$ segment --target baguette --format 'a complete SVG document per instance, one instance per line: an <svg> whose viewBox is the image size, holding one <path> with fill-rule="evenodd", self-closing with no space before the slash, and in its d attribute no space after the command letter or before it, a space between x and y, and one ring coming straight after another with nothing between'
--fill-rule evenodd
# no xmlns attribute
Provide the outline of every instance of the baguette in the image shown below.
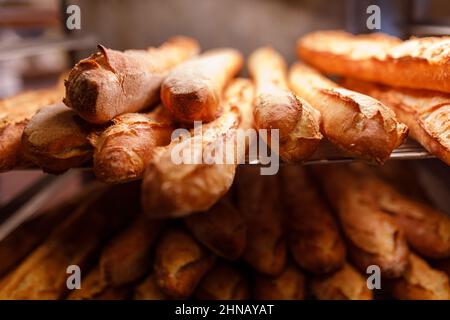
<svg viewBox="0 0 450 320"><path fill-rule="evenodd" d="M306 282L305 275L296 267L290 263L280 275L273 277L256 274L253 292L255 300L305 300Z"/></svg>
<svg viewBox="0 0 450 320"><path fill-rule="evenodd" d="M150 161L154 154L154 149L158 146L167 145L170 141L170 136L174 128L168 115L162 107L157 107L155 110L147 114L131 113L120 115L116 117L112 120L113 124L99 134L95 133L89 134L89 140L94 148L93 161L94 172L97 178L101 181L109 183L120 183L141 178L147 165Z"/></svg>
<svg viewBox="0 0 450 320"><path fill-rule="evenodd" d="M88 275L82 280L81 285L81 289L78 289L71 291L67 298L69 300L124 300L129 296L130 292L130 287L111 287L107 285L103 278L100 269L97 265L93 270L89 271Z"/></svg>
<svg viewBox="0 0 450 320"><path fill-rule="evenodd" d="M256 88L256 94L254 114L256 129L265 129L269 130L266 143L270 146L271 144L272 129L279 129L279 154L282 159L286 161L301 161L310 157L317 148L322 137L320 130L320 114L307 103L296 96L289 90L287 82L287 69L286 64L282 56L270 47L263 47L253 52L249 58L248 66L249 72L255 82Z"/></svg>
<svg viewBox="0 0 450 320"><path fill-rule="evenodd" d="M313 184L310 178L302 168L294 166L283 166L281 170L284 210L289 248L294 261L303 269L309 272L319 274L332 272L342 267L345 262L346 253L344 241L341 237L337 224L333 217L331 212L320 197L317 188Z"/></svg>
<svg viewBox="0 0 450 320"><path fill-rule="evenodd" d="M306 35L297 41L297 53L304 61L326 73L356 78L368 81L372 81L394 86L450 92L450 36L438 37L414 38L403 42L400 39L379 33L364 35L354 35L340 31L318 31Z"/></svg>
<svg viewBox="0 0 450 320"><path fill-rule="evenodd" d="M450 289L449 278L445 273L432 268L422 259L415 254L411 253L409 257L409 265L402 277L391 281L393 281L390 285L390 292L393 297L397 299L408 300L450 300Z"/></svg>
<svg viewBox="0 0 450 320"><path fill-rule="evenodd" d="M283 224L280 203L280 196L278 188L278 180L276 176L259 176L259 168L252 166L240 167L240 174L236 179L236 187L237 205L238 209L245 219L247 226L247 245L244 251L243 260L257 271L264 274L275 276L280 274L284 269L286 261L286 243L283 231Z"/></svg>
<svg viewBox="0 0 450 320"><path fill-rule="evenodd" d="M29 163L22 154L21 139L23 131L25 127L33 115L39 110L44 107L55 103L63 98L63 92L59 85L52 88L25 92L12 97L0 100L0 172L7 171L17 167L25 166Z"/></svg>
<svg viewBox="0 0 450 320"><path fill-rule="evenodd" d="M450 217L445 213L433 208L425 203L417 201L413 198L407 197L369 171L365 168L357 167L353 167L355 171L362 187L359 192L366 193L368 197L372 197L380 209L394 218L399 227L403 230L410 245L414 250L423 256L431 258L443 258L450 257Z"/></svg>
<svg viewBox="0 0 450 320"><path fill-rule="evenodd" d="M383 277L392 278L401 276L407 267L409 251L404 233L393 218L378 207L371 196L360 190L364 190L364 183L358 178L357 174L351 171L345 166L325 166L315 170L331 203L336 210L344 233L348 241L348 247L351 260L362 272L366 272L366 268L371 265L376 265L380 267Z"/></svg>
<svg viewBox="0 0 450 320"><path fill-rule="evenodd" d="M22 137L22 146L25 156L45 171L51 173L62 173L70 168L80 166L91 159L93 151L88 139L88 133L95 129L90 125L86 123L72 110L68 108L62 103L58 103L47 107L37 112L31 119L24 129Z"/></svg>
<svg viewBox="0 0 450 320"><path fill-rule="evenodd" d="M341 269L331 274L314 277L311 281L311 291L314 297L319 300L372 300L373 298L372 292L370 291L364 278L356 269L347 263Z"/></svg>
<svg viewBox="0 0 450 320"><path fill-rule="evenodd" d="M65 84L66 88L64 103L69 107L75 110L86 121L96 124L104 124L121 114L140 111L158 101L161 83L170 69L181 62L190 58L197 54L199 50L197 42L193 39L185 37L175 37L170 39L158 48L149 48L145 50L129 50L122 52L106 48L102 45L98 45L98 52L77 63L71 71Z"/></svg>
<svg viewBox="0 0 450 320"><path fill-rule="evenodd" d="M217 255L226 259L234 260L241 256L245 248L246 242L246 226L245 221L241 214L228 201L221 199L206 212L199 213L188 216L184 220L186 226L196 239Z"/></svg>
<svg viewBox="0 0 450 320"><path fill-rule="evenodd" d="M136 188L132 185L127 185L97 193L96 196L84 203L39 246L29 255L22 262L18 267L8 274L3 283L3 287L0 293L0 299L43 299L47 300L63 298L67 292L66 282L68 275L65 270L71 265L78 265L83 271L101 244L115 231L124 225L126 221L132 217L132 213L137 209L132 207L136 200Z"/></svg>
<svg viewBox="0 0 450 320"><path fill-rule="evenodd" d="M221 263L217 263L205 276L201 281L196 290L195 295L196 299L203 300L246 300L250 298L249 284L243 272L234 266L223 262Z"/></svg>
<svg viewBox="0 0 450 320"><path fill-rule="evenodd" d="M230 84L225 92L224 111L220 117L202 127L201 136L195 133L190 137L180 137L172 141L168 146L159 148L147 167L144 176L142 186L142 205L145 213L154 218L181 217L194 212L208 211L229 189L233 181L237 164L245 160L245 145L238 142L236 129L248 130L252 123L252 113L253 85L246 79L237 79ZM215 163L211 164L204 160L203 156L206 151L217 146L221 148L228 145L234 146L236 150L231 155L233 161L228 162L229 156L226 149L219 159L223 164ZM178 164L173 161L173 154L180 155L193 155L192 162ZM197 149L201 147L201 152L192 152Z"/></svg>
<svg viewBox="0 0 450 320"><path fill-rule="evenodd" d="M194 291L196 287L207 271L211 269L215 261L215 257L200 246L192 236L183 230L173 229L169 229L162 237L156 248L154 268L156 281L159 288L167 295L173 298L180 299L188 298Z"/></svg>
<svg viewBox="0 0 450 320"><path fill-rule="evenodd" d="M161 290L157 285L154 273L151 273L141 282L134 288L133 300L167 300L168 296L164 294Z"/></svg>
<svg viewBox="0 0 450 320"><path fill-rule="evenodd" d="M223 91L226 85L239 71L242 67L243 63L243 56L236 50L228 48L209 50L196 58L181 64L173 69L162 83L161 90L161 99L164 105L171 113L174 118L181 122L190 123L194 121L203 121L208 122L213 120L219 116L222 111L220 103Z"/></svg>
<svg viewBox="0 0 450 320"><path fill-rule="evenodd" d="M393 149L402 144L408 133L407 127L402 123L398 122L393 111L375 99L359 93L342 88L313 69L301 63L297 63L291 68L289 78L290 84L295 93L306 100L315 108L319 110L322 116L322 132L328 140L352 155L374 163L382 164L390 155Z"/></svg>
<svg viewBox="0 0 450 320"><path fill-rule="evenodd" d="M151 250L160 230L161 224L157 221L148 221L144 218L140 218L135 221L126 229L111 240L103 249L100 257L99 266L100 272L105 283L112 287L121 287L137 280L143 276L150 268L150 262Z"/></svg>
<svg viewBox="0 0 450 320"><path fill-rule="evenodd" d="M350 79L346 79L343 83L345 87L371 96L381 101L393 110L396 114L399 120L406 124L409 128L411 137L418 141L423 147L450 166L450 137L448 133L450 130L450 94L446 94L432 91L394 88Z"/></svg>

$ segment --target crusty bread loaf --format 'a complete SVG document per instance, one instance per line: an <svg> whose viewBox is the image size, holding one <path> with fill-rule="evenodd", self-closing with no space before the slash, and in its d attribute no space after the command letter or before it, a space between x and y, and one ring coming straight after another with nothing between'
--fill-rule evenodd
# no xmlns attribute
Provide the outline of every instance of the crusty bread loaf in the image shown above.
<svg viewBox="0 0 450 320"><path fill-rule="evenodd" d="M304 300L306 293L306 278L302 271L292 264L288 264L285 269L280 275L272 277L259 274L255 275L254 285L253 290L254 298L258 300Z"/></svg>
<svg viewBox="0 0 450 320"><path fill-rule="evenodd" d="M10 170L14 168L26 165L27 161L24 157L21 148L21 139L23 131L28 122L37 111L44 107L55 103L62 99L63 95L63 90L59 86L52 88L25 92L9 98L0 100L0 172Z"/></svg>
<svg viewBox="0 0 450 320"><path fill-rule="evenodd" d="M270 147L272 133L272 129L279 129L279 154L284 161L301 161L307 159L317 148L322 136L320 132L320 114L307 103L296 96L289 90L287 82L287 69L286 64L282 56L270 47L262 47L253 52L249 58L248 65L249 72L255 82L256 90L255 107L254 111L255 125L258 129L265 129L270 131L267 134L267 142Z"/></svg>
<svg viewBox="0 0 450 320"><path fill-rule="evenodd" d="M130 226L117 235L103 248L100 256L99 265L101 276L108 285L112 287L120 287L131 283L139 279L149 271L150 265L151 252L161 227L160 221L149 221L141 216L133 222Z"/></svg>
<svg viewBox="0 0 450 320"><path fill-rule="evenodd" d="M0 293L0 299L42 299L49 300L62 298L69 292L66 282L68 277L67 268L71 265L77 265L83 270L88 268L90 262L101 245L114 232L123 227L136 211L137 195L136 185L128 184L96 192L95 196L79 206L72 215L53 231L46 240L21 262L19 266L9 273L3 281Z"/></svg>
<svg viewBox="0 0 450 320"><path fill-rule="evenodd" d="M250 292L248 280L243 272L233 265L222 262L215 265L205 276L201 281L196 290L195 295L195 299L206 300L245 300L250 298Z"/></svg>
<svg viewBox="0 0 450 320"><path fill-rule="evenodd" d="M333 273L326 275L314 277L311 282L311 291L314 297L319 300L372 300L372 293L367 286L365 278L352 266L347 263L341 269Z"/></svg>
<svg viewBox="0 0 450 320"><path fill-rule="evenodd" d="M166 110L159 106L153 111L147 114L135 113L129 113L117 116L112 120L112 124L106 129L99 133L95 132L89 135L89 141L94 146L93 161L93 167L95 175L100 181L110 183L120 183L141 178L147 165L153 156L156 147L169 144L171 135L174 128L171 120Z"/></svg>
<svg viewBox="0 0 450 320"><path fill-rule="evenodd" d="M155 274L152 272L147 276L139 283L138 283L134 289L133 298L135 300L166 300L169 298L161 290L156 283Z"/></svg>
<svg viewBox="0 0 450 320"><path fill-rule="evenodd" d="M187 227L196 239L217 255L224 258L232 260L236 259L242 255L246 245L246 224L244 218L228 200L221 199L212 207L206 212L202 212L187 216L184 220Z"/></svg>
<svg viewBox="0 0 450 320"><path fill-rule="evenodd" d="M403 42L397 38L378 33L366 35L353 35L340 31L319 31L308 34L298 40L297 47L297 54L306 62L326 73L382 83L394 86L442 91L450 93L450 36L438 37L414 38Z"/></svg>
<svg viewBox="0 0 450 320"><path fill-rule="evenodd" d="M196 287L207 271L211 269L215 261L215 257L201 246L191 235L183 230L174 228L166 231L161 238L156 248L154 268L156 281L159 288L167 295L177 299L181 299L189 297L194 291Z"/></svg>
<svg viewBox="0 0 450 320"><path fill-rule="evenodd" d="M346 79L342 84L352 90L358 91L378 99L392 109L396 114L398 119L404 123L409 127L410 135L431 153L438 157L448 165L450 165L450 94L446 94L432 91L412 89L396 88L350 79Z"/></svg>
<svg viewBox="0 0 450 320"><path fill-rule="evenodd" d="M245 218L247 226L247 243L242 259L258 272L272 276L279 275L284 269L286 262L287 251L285 237L283 227L283 218L281 210L281 200L278 177L273 175L260 175L258 167L249 165L240 167L235 183L236 189L237 207L240 212Z"/></svg>
<svg viewBox="0 0 450 320"><path fill-rule="evenodd" d="M243 62L243 58L239 51L228 48L210 50L204 53L197 58L186 62L174 68L163 82L161 89L161 99L164 105L178 121L189 123L193 121L211 121L219 116L221 112L221 100L223 91L227 83L238 73L242 66Z"/></svg>
<svg viewBox="0 0 450 320"><path fill-rule="evenodd" d="M355 265L364 273L369 265L378 265L384 277L391 278L398 277L402 275L407 265L409 251L405 235L402 229L390 215L379 208L372 197L365 192L361 192L364 188L364 183L358 177L356 173L350 170L347 166L339 165L335 166L325 166L318 168L314 171L319 178L331 203L336 210L348 245L349 257Z"/></svg>
<svg viewBox="0 0 450 320"><path fill-rule="evenodd" d="M70 168L80 166L92 158L93 149L88 140L88 135L91 131L97 129L85 122L72 110L67 107L62 103L58 103L39 110L30 120L23 131L22 140L22 149L27 158L40 167L46 172L55 173L62 173Z"/></svg>
<svg viewBox="0 0 450 320"><path fill-rule="evenodd" d="M342 88L313 69L301 63L296 63L291 69L289 78L291 86L295 93L306 100L315 108L319 110L322 116L322 132L328 140L352 155L374 163L382 164L390 155L393 149L402 144L407 135L407 127L396 119L394 112L380 102L368 96Z"/></svg>
<svg viewBox="0 0 450 320"><path fill-rule="evenodd" d="M111 120L116 116L124 113L135 112L150 106L158 100L161 84L170 69L181 62L190 58L198 53L199 49L197 42L193 39L186 37L173 37L159 47L145 50L129 50L122 52L106 48L100 45L98 47L98 52L77 63L71 71L66 82L66 95L64 101L66 105L73 109L84 119L91 123L102 124Z"/></svg>
<svg viewBox="0 0 450 320"><path fill-rule="evenodd" d="M345 245L331 211L319 194L317 187L315 186L306 172L301 167L293 166L283 166L280 171L282 180L282 189L284 209L284 216L289 247L291 255L295 262L303 269L309 272L317 274L329 273L338 269L345 263L345 258L346 254Z"/></svg>
<svg viewBox="0 0 450 320"><path fill-rule="evenodd" d="M69 300L124 300L129 296L131 289L125 286L121 287L112 287L108 285L107 281L102 277L100 269L97 265L84 276L81 284L81 288L71 291L67 298Z"/></svg>
<svg viewBox="0 0 450 320"><path fill-rule="evenodd" d="M427 262L415 254L411 253L409 256L409 264L403 276L398 279L393 280L393 282L390 286L390 292L393 297L397 299L408 300L450 300L450 286L448 276L443 272L436 270L429 266Z"/></svg>
<svg viewBox="0 0 450 320"><path fill-rule="evenodd" d="M190 137L180 137L172 141L168 146L159 148L147 167L144 176L142 187L142 203L145 213L151 217L160 218L185 216L194 212L206 211L228 191L233 181L237 164L245 158L245 145L238 143L236 128L246 130L252 123L253 86L249 80L243 79L236 79L227 87L223 104L224 112L219 118L202 126L201 136L194 129ZM235 153L227 154L227 150L218 151L221 164L209 163L203 157L210 149L226 147L227 144L236 147ZM182 162L175 162L173 158L174 153L178 157L177 161L183 156L192 155L191 163ZM198 149L202 152L192 152Z"/></svg>

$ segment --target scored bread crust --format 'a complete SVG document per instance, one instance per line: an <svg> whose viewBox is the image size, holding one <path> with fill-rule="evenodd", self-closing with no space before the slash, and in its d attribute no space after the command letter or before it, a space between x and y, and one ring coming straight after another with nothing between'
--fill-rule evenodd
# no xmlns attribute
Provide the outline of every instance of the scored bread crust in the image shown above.
<svg viewBox="0 0 450 320"><path fill-rule="evenodd" d="M23 155L21 148L21 139L23 131L25 127L33 115L39 110L44 107L55 103L62 99L63 95L63 91L61 87L57 86L53 88L25 92L10 98L0 100L0 172L10 170L18 166L25 165L27 162Z"/></svg>
<svg viewBox="0 0 450 320"><path fill-rule="evenodd" d="M394 112L377 100L362 94L342 88L313 69L301 63L297 63L291 68L289 78L290 84L295 93L309 102L312 106L320 111L322 118L321 132L333 143L351 154L367 161L382 164L390 155L393 149L399 146L406 138L408 130L406 126L397 120Z"/></svg>
<svg viewBox="0 0 450 320"><path fill-rule="evenodd" d="M194 121L211 121L218 117L222 111L220 102L225 85L239 72L243 64L243 56L239 51L229 48L222 48L207 51L196 58L181 64L173 69L162 83L161 90L161 99L164 105L171 113L174 118L181 122L190 123Z"/></svg>
<svg viewBox="0 0 450 320"><path fill-rule="evenodd" d="M125 113L138 111L150 106L159 99L159 93L161 84L170 69L181 62L190 58L198 53L199 49L197 42L193 39L185 37L173 37L157 48L149 48L145 50L128 50L123 52L109 49L99 45L98 51L89 57L78 62L69 73L68 79L65 83L66 89L65 104L76 111L82 118L91 123L100 124L106 123L118 115Z"/></svg>
<svg viewBox="0 0 450 320"><path fill-rule="evenodd" d="M92 148L87 138L89 133L93 128L87 123L77 116L75 112L67 107L62 103L58 103L40 110L33 116L25 128L22 135L22 146L25 156L45 171L51 173L62 173L70 168L80 166L92 157Z"/></svg>
<svg viewBox="0 0 450 320"><path fill-rule="evenodd" d="M310 157L317 148L322 138L320 131L320 114L305 101L297 97L289 90L287 82L287 67L283 58L280 54L270 47L262 47L253 52L249 58L248 67L250 73L255 82L256 90L255 107L254 111L255 125L258 129L268 129L267 142L270 147L271 141L271 130L275 129L279 129L279 154L283 160L289 162L298 161L302 161Z"/></svg>
<svg viewBox="0 0 450 320"><path fill-rule="evenodd" d="M369 95L381 101L389 107L393 109L400 121L404 122L409 128L411 136L416 140L431 153L435 155L450 166L450 136L448 133L450 130L450 94L446 94L438 92L423 90L394 88L361 81L352 79L345 79L342 84L350 89Z"/></svg>
<svg viewBox="0 0 450 320"><path fill-rule="evenodd" d="M438 37L414 38L403 42L399 39L385 34L379 33L363 35L354 35L341 31L318 31L306 35L297 41L297 52L299 57L306 62L326 73L356 78L362 80L378 82L394 86L434 90L446 92L450 92L450 36Z"/></svg>

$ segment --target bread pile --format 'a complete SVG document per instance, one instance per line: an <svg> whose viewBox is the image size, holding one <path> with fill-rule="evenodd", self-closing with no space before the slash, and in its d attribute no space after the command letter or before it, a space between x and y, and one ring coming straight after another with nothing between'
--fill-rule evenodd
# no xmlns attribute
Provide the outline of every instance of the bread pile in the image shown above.
<svg viewBox="0 0 450 320"><path fill-rule="evenodd" d="M66 264L91 265L83 290L70 293L69 298L122 298L131 294L138 298L223 298L299 299L309 295L320 299L372 299L362 274L368 266L378 265L389 284L387 295L401 299L448 299L448 277L431 267L423 258L443 259L450 256L450 229L448 217L427 205L403 194L366 167L320 167L307 172L295 165L310 158L325 138L350 156L374 164L383 165L393 151L406 140L408 132L431 153L449 165L450 132L450 41L448 37L419 38L405 41L382 34L354 36L340 31L319 31L302 37L296 45L301 60L288 69L282 56L271 47L260 47L249 56L247 66L251 79L236 78L245 63L241 53L229 47L201 52L196 40L185 37L174 37L159 47L142 50L115 51L99 45L97 52L76 64L64 82L52 89L26 93L0 101L0 171L35 165L50 173L62 173L73 167L92 166L98 181L117 186L101 187L61 223L55 218L58 229L32 252L41 238L25 243L20 258L8 264L9 269L26 255L24 259L0 284L4 298L62 298L67 296L62 274L50 271ZM268 133L263 139L270 147L278 128L278 154L286 165L277 176L259 176L259 168L237 167L247 155L248 141L239 147L235 129L265 129ZM205 163L197 153L190 164L175 163L172 154L196 146L206 149L225 142L237 146L232 163L220 164ZM127 203L137 206L133 223L124 229L130 210L110 195L117 192L129 193ZM79 242L73 240L82 224L85 232L99 235ZM172 138L175 129L183 129L192 135ZM343 77L337 83L320 72ZM203 124L200 134L193 126L198 120ZM92 261L95 252L101 252L98 261Z"/></svg>
<svg viewBox="0 0 450 320"><path fill-rule="evenodd" d="M228 194L208 210L177 219L148 220L138 206L139 184L133 182L110 187L94 183L71 200L24 224L0 243L0 299L250 299L391 299L450 299L449 269L450 253L450 217L429 205L423 193L414 188L398 174L394 175L361 165L335 165L315 167L308 171L298 166L283 166L279 176L261 176L256 166L244 166L239 168L235 182ZM68 290L66 267L74 264L81 267L81 290ZM381 269L381 289L371 290L367 287L368 267L374 265ZM410 173L397 166L394 171ZM389 178L398 181L396 186L389 183Z"/></svg>

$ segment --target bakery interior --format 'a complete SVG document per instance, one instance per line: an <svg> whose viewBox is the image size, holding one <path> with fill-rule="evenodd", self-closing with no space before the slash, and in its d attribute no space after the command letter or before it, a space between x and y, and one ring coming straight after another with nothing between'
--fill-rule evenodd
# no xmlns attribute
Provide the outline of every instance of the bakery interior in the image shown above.
<svg viewBox="0 0 450 320"><path fill-rule="evenodd" d="M410 37L444 37L450 35L450 2L445 0L35 0L0 1L0 299L60 299L137 300L450 300L450 41L442 40L441 54L446 60L439 68L443 77L427 87L426 69L416 73L412 82L405 71L410 65L395 64L399 82L414 84L405 89L391 79L369 82L326 70L334 62L313 51L321 48L320 38L299 42L299 39L319 30L342 30L357 35L379 31L407 41ZM166 138L159 140L148 135L165 135L175 127L191 128L192 115L175 115L173 99L163 100L164 79L177 76L170 71L207 49L234 48L231 51L217 52L229 66L218 105L230 106L234 103L253 110L252 124L244 124L255 128L257 95L267 89L273 69L289 83L281 91L294 93L310 104L302 102L303 116L312 107L311 119L321 129L310 139L316 142L307 157L281 153L280 169L276 175L259 175L262 164L198 166L169 164ZM155 47L153 66L164 60L164 44L183 47L184 56L161 67L158 97L151 104L122 111L104 121L77 107L68 93L69 72L79 61L98 51L112 61L115 51ZM328 108L315 106L334 102L324 93L338 90L335 83L379 100L388 111L377 111L396 127L398 142L355 139L365 145L353 153L332 138L335 129L324 126ZM401 106L390 106L391 99L405 97L406 105L417 93L430 109L440 108L438 139L418 134L399 114ZM223 116L235 117L244 129L243 110L239 117L227 108L204 121L226 132ZM381 30L368 30L366 25L369 5L377 5L381 9ZM80 266L81 289L68 289L68 266ZM74 4L80 8L80 29L69 30L67 8ZM367 288L368 267L375 265L381 270L381 287ZM114 148L132 149L137 162L123 164L115 158ZM92 59L76 71L81 73L103 64ZM316 91L306 79L315 79L327 88ZM330 90L327 78L303 63L319 69L334 82ZM42 148L38 140L61 139ZM79 90L81 104L90 98L84 94L89 88ZM125 165L142 166L138 172L126 170ZM21 130L15 146L12 146L13 133ZM164 120L168 108L176 120ZM335 48L346 47L346 36ZM73 138L64 132L74 130L78 136ZM376 147L383 155L369 153ZM298 68L290 67L302 60Z"/></svg>

